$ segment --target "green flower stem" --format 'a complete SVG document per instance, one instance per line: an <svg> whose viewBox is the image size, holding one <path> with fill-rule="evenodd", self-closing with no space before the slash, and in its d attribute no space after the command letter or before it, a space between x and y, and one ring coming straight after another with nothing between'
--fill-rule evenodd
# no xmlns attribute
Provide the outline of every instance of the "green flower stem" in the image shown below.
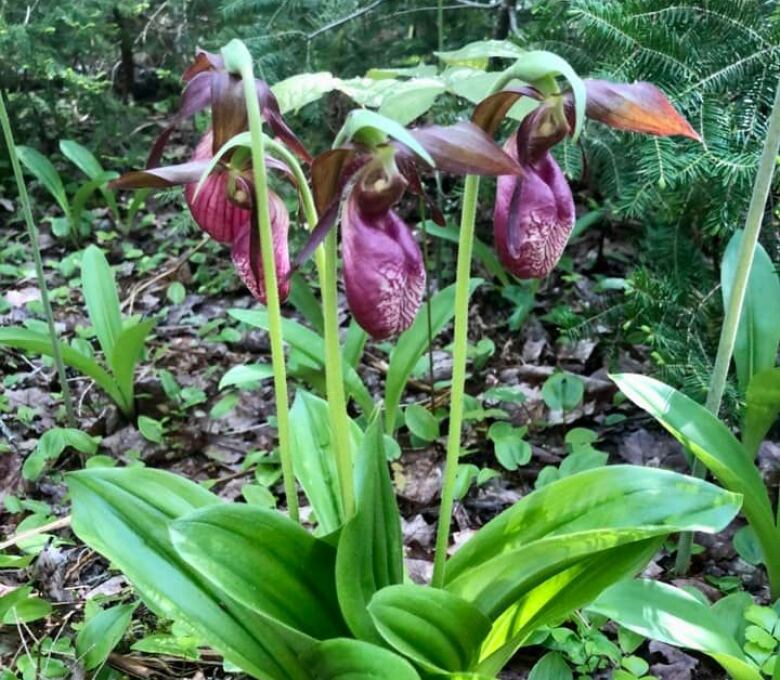
<svg viewBox="0 0 780 680"><path fill-rule="evenodd" d="M465 179L460 229L456 272L454 336L453 347L453 366L447 447L437 533L432 583L433 587L442 587L444 583L444 573L454 501L455 486L460 450L467 359L469 284L479 183L479 176L469 175Z"/></svg>
<svg viewBox="0 0 780 680"><path fill-rule="evenodd" d="M325 367L329 417L340 485L342 508L347 519L353 514L355 505L350 430L346 407L346 399L344 391L338 320L337 264L335 229L326 238L324 245L317 248L315 254L322 298L325 351ZM313 230L318 221L317 210L305 175L295 156L284 147L270 138L266 138L269 149L288 165L295 178L301 198L302 206L309 230Z"/></svg>
<svg viewBox="0 0 780 680"><path fill-rule="evenodd" d="M240 73L243 83L246 102L251 143L251 153L255 187L256 202L264 280L267 300L268 324L271 347L279 447L285 493L289 516L295 521L299 521L298 501L293 468L290 441L289 408L285 359L282 334L280 303L274 254L273 238L267 197L268 193L262 120L256 90L251 57L245 45L240 40L232 40L223 52L228 70Z"/></svg>
<svg viewBox="0 0 780 680"><path fill-rule="evenodd" d="M355 510L353 468L350 437L350 429L346 409L346 401L344 392L338 316L337 265L337 253L336 230L332 229L324 241L324 276L321 282L322 288L323 312L325 342L326 376L329 416L339 478L344 516L346 520L353 515Z"/></svg>
<svg viewBox="0 0 780 680"><path fill-rule="evenodd" d="M453 355L453 373L452 377L448 436L436 541L432 582L433 587L442 587L444 582L444 572L448 547L460 450L467 357L469 284L479 184L479 176L469 175L465 179L463 196L456 271ZM492 94L501 90L515 78L520 64L516 63L501 74L488 94Z"/></svg>
<svg viewBox="0 0 780 680"><path fill-rule="evenodd" d="M49 334L52 345L52 353L62 391L62 396L69 427L76 428L77 424L70 391L56 331L54 317L44 273L43 264L39 246L38 231L33 219L28 195L22 172L16 152L16 148L2 92L0 92L0 121L9 155L30 242L42 304L47 321Z"/></svg>
<svg viewBox="0 0 780 680"><path fill-rule="evenodd" d="M780 149L780 81L778 86L769 121L769 126L754 185L745 225L745 231L740 246L731 296L725 314L705 407L716 416L719 412L736 340L743 304L774 171L777 156ZM680 536L675 567L678 574L686 573L690 563L690 556L693 534L685 533ZM780 596L780 564L767 564L767 568L774 598ZM704 477L705 467L697 458L692 467L692 474L697 477ZM770 539L776 542L779 537L775 536Z"/></svg>

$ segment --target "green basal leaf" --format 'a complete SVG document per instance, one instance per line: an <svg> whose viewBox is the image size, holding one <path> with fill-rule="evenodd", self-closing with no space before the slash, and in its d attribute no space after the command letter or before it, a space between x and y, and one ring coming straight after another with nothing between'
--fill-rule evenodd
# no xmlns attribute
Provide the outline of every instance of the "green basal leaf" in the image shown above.
<svg viewBox="0 0 780 680"><path fill-rule="evenodd" d="M608 589L590 606L589 610L605 615L625 627L646 637L676 646L703 652L717 661L734 680L760 680L762 676L758 669L748 660L738 643L723 624L722 618L715 614L712 609L682 589L656 581L639 579L620 582Z"/></svg>
<svg viewBox="0 0 780 680"><path fill-rule="evenodd" d="M385 427L388 434L394 431L398 407L407 382L417 362L425 352L428 346L428 306L424 304L411 327L404 332L397 340L390 356L385 388ZM432 336L435 337L454 316L455 285L451 285L434 295L430 304L431 314L430 325ZM477 278L470 280L470 294L484 281Z"/></svg>
<svg viewBox="0 0 780 680"><path fill-rule="evenodd" d="M743 419L743 445L750 456L755 459L761 443L780 413L780 366L759 372L751 378L747 389L746 402Z"/></svg>
<svg viewBox="0 0 780 680"><path fill-rule="evenodd" d="M120 642L128 628L137 604L125 604L111 607L100 612L87 621L76 637L75 648L80 661L88 671L104 664L112 650Z"/></svg>
<svg viewBox="0 0 780 680"><path fill-rule="evenodd" d="M105 257L104 253L99 247L92 245L83 252L81 267L82 289L90 321L95 330L100 345L106 357L107 364L111 365L116 343L123 329L118 295L113 272Z"/></svg>
<svg viewBox="0 0 780 680"><path fill-rule="evenodd" d="M743 512L757 535L768 564L780 564L780 536L774 522L771 504L760 473L727 427L706 409L673 388L657 380L636 374L621 374L612 377L622 392L638 406L649 413L696 457L700 459L724 487L744 496Z"/></svg>
<svg viewBox="0 0 780 680"><path fill-rule="evenodd" d="M19 160L25 167L44 187L55 200L66 216L70 220L70 208L68 198L63 184L59 174L49 159L35 149L25 146L16 146L16 152Z"/></svg>
<svg viewBox="0 0 780 680"><path fill-rule="evenodd" d="M96 382L122 410L126 414L132 413L132 408L127 403L116 382L98 363L61 341L59 345L61 355L65 364L73 368ZM53 346L47 333L29 330L25 328L8 327L0 329L0 345L10 347L35 354L40 354L53 357Z"/></svg>
<svg viewBox="0 0 780 680"><path fill-rule="evenodd" d="M335 639L322 642L316 645L313 651L306 660L311 673L310 677L319 680L420 680L420 677L413 667L403 658L384 648L369 643L351 639Z"/></svg>
<svg viewBox="0 0 780 680"><path fill-rule="evenodd" d="M756 247L741 313L734 350L734 357L740 389L744 393L754 375L775 366L780 338L780 280L771 259L759 242ZM737 261L744 231L739 230L734 233L724 253L721 271L721 283L724 305L727 309L730 300L737 266Z"/></svg>
<svg viewBox="0 0 780 680"><path fill-rule="evenodd" d="M456 50L435 52L436 56L446 64L461 64L481 60L487 60L491 58L502 58L519 59L527 53L512 42L501 40L483 40L470 43Z"/></svg>
<svg viewBox="0 0 780 680"><path fill-rule="evenodd" d="M403 583L403 543L399 514L394 491L389 474L381 425L377 416L371 424L365 434L356 458L356 514L344 527L339 538L336 562L336 585L342 612L353 634L360 639L383 643L366 608L372 597L383 588Z"/></svg>
<svg viewBox="0 0 780 680"><path fill-rule="evenodd" d="M324 366L324 342L322 337L315 332L289 319L282 319L282 329L285 342L318 366ZM354 398L365 414L371 413L374 408L374 402L361 378L352 366L345 364L343 368L345 386L349 394ZM267 310L251 310L233 309L228 312L234 318L249 325L267 330L268 324Z"/></svg>
<svg viewBox="0 0 780 680"><path fill-rule="evenodd" d="M133 584L147 605L159 615L185 623L229 661L260 680L309 680L310 675L301 658L310 650L315 641L266 616L259 615L240 604L205 579L179 557L169 537L169 527L172 521L196 510L221 504L218 498L198 485L166 472L144 468L107 469L95 468L68 474L67 481L73 505L73 528L78 537L117 566Z"/></svg>
<svg viewBox="0 0 780 680"><path fill-rule="evenodd" d="M668 471L630 466L609 466L575 474L536 490L493 519L468 540L447 563L445 581L448 590L475 604L489 616L494 617L513 603L526 591L574 563L602 551L678 531L719 531L731 521L740 508L740 497L707 482Z"/></svg>
<svg viewBox="0 0 780 680"><path fill-rule="evenodd" d="M369 612L381 636L395 649L412 660L425 670L432 673L468 671L476 661L482 641L491 629L491 621L471 604L444 590L410 584L385 587L376 593L369 604Z"/></svg>
<svg viewBox="0 0 780 680"><path fill-rule="evenodd" d="M128 404L134 405L134 374L137 363L142 357L146 340L156 322L152 319L132 324L124 329L116 339L110 365L119 388Z"/></svg>
<svg viewBox="0 0 780 680"><path fill-rule="evenodd" d="M335 548L317 539L299 525L276 511L248 505L234 503L203 508L183 516L171 524L170 531L174 547L183 560L222 591L250 610L263 614L316 639L326 639L345 634L347 630L340 614L335 592Z"/></svg>
<svg viewBox="0 0 780 680"><path fill-rule="evenodd" d="M527 592L495 620L490 633L483 643L478 671L495 676L512 657L519 647L529 643L532 634L543 626L558 625L576 609L589 604L607 587L642 570L661 546L664 538L655 538L624 545L582 560L553 576Z"/></svg>
<svg viewBox="0 0 780 680"><path fill-rule="evenodd" d="M290 414L291 436L291 446L295 475L303 488L314 510L320 533L329 534L339 529L344 522L339 483L331 434L328 402L303 390L298 389ZM352 451L358 450L363 434L359 427L350 419Z"/></svg>
<svg viewBox="0 0 780 680"><path fill-rule="evenodd" d="M77 429L71 428L59 428L55 427L45 432L39 440L35 450L26 459L22 468L22 474L25 479L34 481L39 478L48 462L56 460L67 447L72 447L82 453L93 454L97 452L97 441L87 434Z"/></svg>

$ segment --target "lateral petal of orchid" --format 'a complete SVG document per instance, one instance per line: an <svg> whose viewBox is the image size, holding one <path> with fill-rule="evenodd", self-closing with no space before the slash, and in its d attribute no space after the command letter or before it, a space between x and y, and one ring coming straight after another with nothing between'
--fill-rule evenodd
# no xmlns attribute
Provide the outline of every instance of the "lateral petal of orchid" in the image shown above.
<svg viewBox="0 0 780 680"><path fill-rule="evenodd" d="M430 154L436 163L436 168L445 172L463 175L472 174L487 176L516 175L522 174L522 169L516 161L505 153L501 149L486 132L472 122L463 121L451 126L439 126L435 125L409 130L415 138Z"/></svg>
<svg viewBox="0 0 780 680"><path fill-rule="evenodd" d="M171 122L160 134L154 142L147 161L147 168L156 167L159 163L164 148L174 129L186 119L207 107L211 101L211 79L213 74L209 72L202 72L194 76L187 84L182 94L180 108L178 112Z"/></svg>
<svg viewBox="0 0 780 680"><path fill-rule="evenodd" d="M311 170L312 185L315 204L319 214L323 214L327 209L340 194L347 180L346 171L355 152L348 148L336 148L322 153L315 157L312 163Z"/></svg>
<svg viewBox="0 0 780 680"><path fill-rule="evenodd" d="M343 268L347 301L352 314L359 325L376 339L385 339L399 334L411 325L420 306L425 288L425 271L420 249L405 223L391 210L368 217L360 209L354 191L345 203L342 218L342 246Z"/></svg>
<svg viewBox="0 0 780 680"><path fill-rule="evenodd" d="M472 122L492 137L507 114L514 104L523 96L538 100L542 99L541 93L535 88L531 86L510 87L487 97L475 107L472 116Z"/></svg>
<svg viewBox="0 0 780 680"><path fill-rule="evenodd" d="M681 135L701 142L701 137L684 117L677 111L659 88L648 82L637 82L630 84L618 84L606 80L590 79L585 81L587 96L586 115L590 118L619 129L662 136Z"/></svg>
<svg viewBox="0 0 780 680"><path fill-rule="evenodd" d="M494 237L499 258L509 272L520 278L544 278L552 271L562 255L575 222L575 209L571 190L563 174L549 151L534 165L524 166L525 174L522 178L512 177L499 177L497 181L497 191L494 215ZM507 143L506 148L511 154L511 149L516 147L516 134Z"/></svg>
<svg viewBox="0 0 780 680"><path fill-rule="evenodd" d="M271 89L264 81L256 79L256 90L260 107L264 118L275 135L297 155L299 159L308 164L312 162L312 157L304 145L287 124L282 115L278 102Z"/></svg>
<svg viewBox="0 0 780 680"><path fill-rule="evenodd" d="M198 180L208 166L208 160L195 160L185 163L176 165L159 167L140 171L133 171L125 174L109 183L110 189L163 188L190 183Z"/></svg>
<svg viewBox="0 0 780 680"><path fill-rule="evenodd" d="M257 226L251 219L236 235L231 248L231 256L237 272L251 294L265 305L267 300ZM276 193L269 191L268 196L269 210L271 221L274 257L280 300L285 300L289 294L290 284L290 266L288 245L289 216L283 201Z"/></svg>
<svg viewBox="0 0 780 680"><path fill-rule="evenodd" d="M251 221L251 210L239 206L229 198L228 185L228 175L224 172L215 171L205 179L196 196L196 190L201 174L186 185L184 190L185 200L197 225L216 240L223 243L230 243ZM204 171L212 156L212 132L207 132L200 141L193 156L193 162L204 164Z"/></svg>

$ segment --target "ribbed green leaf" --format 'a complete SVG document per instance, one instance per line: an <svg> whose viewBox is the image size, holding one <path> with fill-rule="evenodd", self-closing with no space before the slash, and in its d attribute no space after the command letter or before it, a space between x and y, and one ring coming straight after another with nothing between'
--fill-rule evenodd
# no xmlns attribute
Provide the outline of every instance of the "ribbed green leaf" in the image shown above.
<svg viewBox="0 0 780 680"><path fill-rule="evenodd" d="M377 417L368 428L356 458L356 514L343 528L339 539L336 563L336 580L339 603L346 620L355 637L381 643L382 639L377 632L367 609L368 604L375 593L383 588L403 582L403 547L399 514L388 468L381 425Z"/></svg>
<svg viewBox="0 0 780 680"><path fill-rule="evenodd" d="M328 405L326 401L300 389L296 393L295 401L290 412L291 434L291 445L295 475L302 486L314 510L320 533L329 534L340 528L344 522L338 475L331 435ZM357 450L362 437L361 429L350 419L352 450Z"/></svg>
<svg viewBox="0 0 780 680"><path fill-rule="evenodd" d="M68 198L63 184L59 174L49 159L33 148L25 146L17 146L16 150L19 160L25 167L46 189L55 200L66 216L70 220L70 208Z"/></svg>
<svg viewBox="0 0 780 680"><path fill-rule="evenodd" d="M94 468L69 474L67 480L73 504L73 528L78 537L121 569L151 609L161 615L188 624L204 640L233 663L260 680L310 680L310 675L302 660L303 655L311 650L313 640L243 606L205 579L179 557L170 540L169 527L172 521L197 509L221 504L218 498L198 485L166 472L143 468L119 469Z"/></svg>
<svg viewBox="0 0 780 680"><path fill-rule="evenodd" d="M171 524L171 535L176 552L201 575L245 607L268 616L317 639L333 638L347 633L336 599L334 574L335 562L335 548L317 539L293 521L275 511L248 505L234 503L203 508L180 518Z"/></svg>
<svg viewBox="0 0 780 680"><path fill-rule="evenodd" d="M490 617L495 617L533 587L576 562L629 543L640 542L673 532L691 530L715 532L722 529L733 519L740 507L741 498L707 482L668 471L632 466L610 466L590 470L564 478L533 492L481 528L447 563L445 580L448 590L475 604Z"/></svg>
<svg viewBox="0 0 780 680"><path fill-rule="evenodd" d="M620 374L612 377L620 389L631 401L655 418L696 457L700 459L724 487L744 496L743 511L756 533L768 563L780 564L780 537L774 523L771 504L761 476L741 445L723 423L703 407L668 385L651 378L634 374Z"/></svg>
<svg viewBox="0 0 780 680"><path fill-rule="evenodd" d="M311 676L317 680L420 680L420 676L405 659L384 648L368 643L351 639L334 639L317 644L307 661Z"/></svg>
<svg viewBox="0 0 780 680"><path fill-rule="evenodd" d="M747 391L742 439L744 447L751 457L755 458L761 443L780 413L780 367L763 370L751 378Z"/></svg>
<svg viewBox="0 0 780 680"><path fill-rule="evenodd" d="M491 628L491 621L470 603L444 590L410 584L385 587L376 593L369 604L369 612L381 636L394 648L431 673L469 671L476 661L482 641Z"/></svg>
<svg viewBox="0 0 780 680"><path fill-rule="evenodd" d="M99 247L92 245L83 252L81 267L82 289L90 320L94 328L100 345L106 357L107 363L111 366L116 342L122 331L122 318L117 290L113 272L102 251Z"/></svg>
<svg viewBox="0 0 780 680"><path fill-rule="evenodd" d="M780 335L780 280L770 257L759 243L756 248L742 308L734 350L734 357L740 389L745 392L751 379L755 374L775 366ZM721 284L725 309L731 297L739 252L744 231L738 230L732 237L724 253L721 271Z"/></svg>
<svg viewBox="0 0 780 680"><path fill-rule="evenodd" d="M84 626L78 633L75 644L77 654L82 665L88 670L94 669L104 663L113 649L121 640L130 624L132 615L136 608L137 604L125 604L111 607L100 612L86 622Z"/></svg>
<svg viewBox="0 0 780 680"><path fill-rule="evenodd" d="M155 324L155 321L150 319L133 324L121 331L116 340L110 363L116 382L126 401L130 405L134 405L134 374L136 366L143 354L145 341Z"/></svg>
<svg viewBox="0 0 780 680"><path fill-rule="evenodd" d="M64 343L60 341L59 345L61 355L65 364L77 370L84 375L93 379L126 414L132 410L126 402L113 377L106 372L98 363ZM54 352L52 344L47 334L23 328L10 327L0 329L0 345L10 347L35 354L40 354L52 357Z"/></svg>
<svg viewBox="0 0 780 680"><path fill-rule="evenodd" d="M592 611L607 616L621 625L643 636L675 646L691 649L705 653L717 661L734 680L761 680L762 676L758 669L748 660L738 643L731 635L721 619L710 608L684 590L660 582L639 579L620 582L608 589L588 608Z"/></svg>

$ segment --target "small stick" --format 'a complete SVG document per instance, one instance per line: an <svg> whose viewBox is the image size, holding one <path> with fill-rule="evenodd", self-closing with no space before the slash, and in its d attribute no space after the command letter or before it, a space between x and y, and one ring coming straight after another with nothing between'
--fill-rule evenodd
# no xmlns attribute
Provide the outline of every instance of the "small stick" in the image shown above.
<svg viewBox="0 0 780 680"><path fill-rule="evenodd" d="M0 543L0 550L4 550L16 544L21 540L25 540L47 532L65 528L71 525L71 515L66 516L58 519L39 527L33 528L11 537Z"/></svg>

